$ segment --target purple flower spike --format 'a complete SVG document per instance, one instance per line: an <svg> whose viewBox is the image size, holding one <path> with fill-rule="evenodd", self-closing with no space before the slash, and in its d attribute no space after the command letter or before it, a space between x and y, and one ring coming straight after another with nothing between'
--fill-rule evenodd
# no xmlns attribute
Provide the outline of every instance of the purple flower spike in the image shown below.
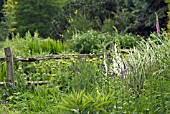
<svg viewBox="0 0 170 114"><path fill-rule="evenodd" d="M6 100L6 104L10 103L9 102L9 100Z"/></svg>
<svg viewBox="0 0 170 114"><path fill-rule="evenodd" d="M156 19L156 28L158 36L160 36L160 29L158 17L157 13L155 11Z"/></svg>
<svg viewBox="0 0 170 114"><path fill-rule="evenodd" d="M124 74L127 74L127 71L125 63L123 61L124 67Z"/></svg>
<svg viewBox="0 0 170 114"><path fill-rule="evenodd" d="M134 68L129 62L128 64L130 65L132 73L135 73Z"/></svg>
<svg viewBox="0 0 170 114"><path fill-rule="evenodd" d="M123 61L123 68L121 68L121 71L122 79L124 79L126 74L127 74L127 71L125 63Z"/></svg>
<svg viewBox="0 0 170 114"><path fill-rule="evenodd" d="M115 73L112 73L111 77L112 76L114 79Z"/></svg>

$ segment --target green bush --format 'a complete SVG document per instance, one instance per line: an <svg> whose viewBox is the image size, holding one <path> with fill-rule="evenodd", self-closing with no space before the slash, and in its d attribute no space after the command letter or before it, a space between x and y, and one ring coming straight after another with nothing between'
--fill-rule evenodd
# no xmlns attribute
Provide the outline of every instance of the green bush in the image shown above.
<svg viewBox="0 0 170 114"><path fill-rule="evenodd" d="M112 40L112 37L108 34L107 33L103 34L99 32L92 30L90 30L84 33L78 33L73 35L73 37L70 42L72 42L71 47L74 51L82 53L89 53L95 50L99 50L102 49L102 43L110 43L108 42Z"/></svg>
<svg viewBox="0 0 170 114"><path fill-rule="evenodd" d="M140 40L142 40L142 37L139 37L135 35L128 33L130 34L126 34L118 35L116 41L117 39L118 44L119 43L121 48L132 48L137 45Z"/></svg>
<svg viewBox="0 0 170 114"><path fill-rule="evenodd" d="M100 51L105 48L107 48L108 49L110 44L118 43L119 44L121 48L131 48L136 45L137 45L137 42L141 40L140 37L134 36L136 35L128 34L118 34L118 33L114 31L110 34L111 33L103 33L92 30L90 30L84 33L77 33L73 35L73 37L70 42L71 42L71 49L72 49L77 52L84 53L89 53L95 51Z"/></svg>

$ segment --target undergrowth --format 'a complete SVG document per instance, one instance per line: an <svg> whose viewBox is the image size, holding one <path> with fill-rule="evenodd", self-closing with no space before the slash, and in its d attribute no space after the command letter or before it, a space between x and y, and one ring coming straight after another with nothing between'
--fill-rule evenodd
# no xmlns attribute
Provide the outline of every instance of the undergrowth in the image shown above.
<svg viewBox="0 0 170 114"><path fill-rule="evenodd" d="M170 72L170 40L151 39L139 41L138 45L129 50L129 54L124 54L120 53L121 49L119 45L113 43L107 51L106 47L102 51L105 55L98 58L89 59L91 58L78 59L76 56L68 60L64 59L58 60L48 60L29 63L25 63L19 62L15 63L15 72L16 86L12 88L6 86L0 89L0 96L2 109L0 111L1 113L16 110L12 113L36 113L40 114L44 113L59 114L70 114L74 113L83 114L96 114L128 113L128 114L135 113L141 113L164 114L170 113L169 103L170 105L170 82L169 78ZM28 85L27 81L43 81L48 80L48 84L44 85ZM12 48L16 49L16 53L18 48Z"/></svg>

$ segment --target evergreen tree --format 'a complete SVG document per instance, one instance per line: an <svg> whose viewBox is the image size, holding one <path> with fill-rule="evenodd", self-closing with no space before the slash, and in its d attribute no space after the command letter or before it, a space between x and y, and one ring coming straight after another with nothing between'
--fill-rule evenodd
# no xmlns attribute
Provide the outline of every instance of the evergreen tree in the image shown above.
<svg viewBox="0 0 170 114"><path fill-rule="evenodd" d="M57 0L16 0L17 2L15 9L15 18L16 22L15 27L18 28L14 31L17 32L18 32L22 35L26 34L24 33L28 31L29 31L32 33L36 31L38 31L39 32L41 36L46 37L50 35L51 31L51 29L50 29L52 25L53 17L56 15L60 8L58 3Z"/></svg>
<svg viewBox="0 0 170 114"><path fill-rule="evenodd" d="M0 40L4 40L8 37L9 37L12 32L14 32L15 28L14 27L15 23L14 16L15 2L15 0L8 0L6 1L4 0L3 8L2 9L3 17L0 19L2 19L0 23L0 32L1 30L0 35Z"/></svg>

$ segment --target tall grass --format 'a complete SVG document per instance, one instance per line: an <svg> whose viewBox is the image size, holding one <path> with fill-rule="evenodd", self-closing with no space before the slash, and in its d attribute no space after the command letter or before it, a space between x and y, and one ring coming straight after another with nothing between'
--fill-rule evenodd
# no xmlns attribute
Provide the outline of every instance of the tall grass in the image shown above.
<svg viewBox="0 0 170 114"><path fill-rule="evenodd" d="M138 112L147 111L145 112L156 113L167 113L170 111L166 102L165 101L170 98L166 96L170 94L169 89L169 87L167 87L167 84L170 84L170 79L166 76L170 74L169 73L165 71L169 70L170 54L170 50L169 52L170 47L170 43L168 40L159 42L159 44L153 40L154 41L148 40L150 41L143 41L139 43L138 48L134 49L134 53L131 53L126 59L126 63L131 65L131 68L132 66L134 70L134 74L130 72L127 76L127 82L134 91L136 96L136 105L138 105L138 107L136 107Z"/></svg>

